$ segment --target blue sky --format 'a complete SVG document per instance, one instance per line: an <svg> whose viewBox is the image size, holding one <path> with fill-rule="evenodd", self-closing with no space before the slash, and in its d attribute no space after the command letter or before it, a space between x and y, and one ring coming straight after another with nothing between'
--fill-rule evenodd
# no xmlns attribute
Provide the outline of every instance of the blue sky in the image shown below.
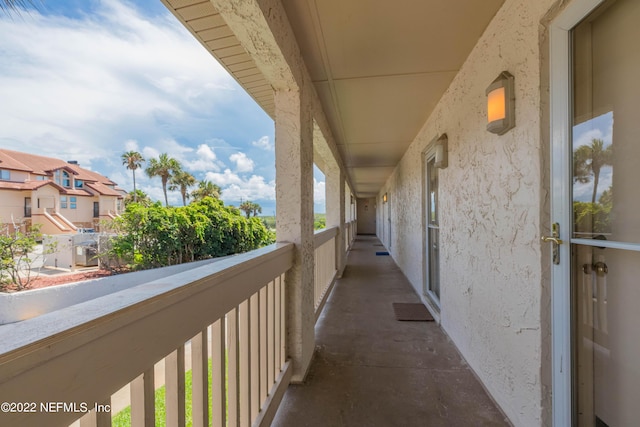
<svg viewBox="0 0 640 427"><path fill-rule="evenodd" d="M275 213L274 123L206 50L202 47L166 9L159 0L36 0L39 9L10 16L0 15L0 147L77 161L83 166L108 176L126 190L132 190L132 173L122 166L120 156L124 151L137 150L147 159L166 152L176 158L199 180L207 179L221 186L225 203L238 205L241 199L260 203L266 216ZM159 178L150 179L141 171L136 172L137 186L156 200L163 199ZM316 170L315 196L316 212L324 212L324 177ZM181 205L180 193L170 193L170 204Z"/></svg>

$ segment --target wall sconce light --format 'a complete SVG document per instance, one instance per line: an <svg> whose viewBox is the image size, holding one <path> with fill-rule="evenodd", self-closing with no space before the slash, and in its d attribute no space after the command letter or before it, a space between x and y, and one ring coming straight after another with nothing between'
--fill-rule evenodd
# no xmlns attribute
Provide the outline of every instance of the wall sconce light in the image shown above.
<svg viewBox="0 0 640 427"><path fill-rule="evenodd" d="M383 203L387 203L387 194L386 192L383 196Z"/></svg>
<svg viewBox="0 0 640 427"><path fill-rule="evenodd" d="M502 135L514 127L515 127L515 103L514 76L504 70L489 86L486 90L487 100L487 130L498 135Z"/></svg>
<svg viewBox="0 0 640 427"><path fill-rule="evenodd" d="M436 141L435 150L434 167L443 169L448 166L448 138L446 133L440 136Z"/></svg>

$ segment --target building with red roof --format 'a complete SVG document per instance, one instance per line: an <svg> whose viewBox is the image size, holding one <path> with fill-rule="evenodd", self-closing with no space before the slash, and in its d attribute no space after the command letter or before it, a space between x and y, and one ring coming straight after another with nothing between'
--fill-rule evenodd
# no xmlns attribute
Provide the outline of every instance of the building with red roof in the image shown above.
<svg viewBox="0 0 640 427"><path fill-rule="evenodd" d="M48 234L75 233L79 228L90 228L99 229L101 220L112 219L121 213L123 208L123 198L126 193L107 177L79 166L76 161L66 161L55 158L2 149L0 149L0 223L28 227L33 224L41 224L43 233Z"/></svg>

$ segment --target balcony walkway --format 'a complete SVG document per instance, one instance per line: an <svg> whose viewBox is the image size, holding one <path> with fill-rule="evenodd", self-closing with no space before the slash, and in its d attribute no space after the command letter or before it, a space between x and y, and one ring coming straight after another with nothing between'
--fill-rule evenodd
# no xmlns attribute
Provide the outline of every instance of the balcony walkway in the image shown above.
<svg viewBox="0 0 640 427"><path fill-rule="evenodd" d="M294 427L309 426L503 426L509 424L488 396L452 343L435 322L401 322L394 319L392 302L418 302L419 300L404 275L389 256L375 256L376 251L385 250L374 236L358 236L348 258L344 275L337 283L316 326L316 353L305 384L289 386L272 426Z"/></svg>

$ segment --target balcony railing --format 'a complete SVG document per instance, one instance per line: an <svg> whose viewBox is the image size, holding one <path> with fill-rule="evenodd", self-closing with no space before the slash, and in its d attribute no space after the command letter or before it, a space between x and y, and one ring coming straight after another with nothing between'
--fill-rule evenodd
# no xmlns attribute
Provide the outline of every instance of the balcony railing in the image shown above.
<svg viewBox="0 0 640 427"><path fill-rule="evenodd" d="M335 279L337 270L336 261L336 237L338 234L338 227L317 231L314 236L315 253L314 284L314 291L315 301L314 306L317 318L324 304L329 289Z"/></svg>
<svg viewBox="0 0 640 427"><path fill-rule="evenodd" d="M192 402L193 426L269 425L292 376L286 356L286 272L293 266L294 244L277 244L177 273L172 272L160 280L156 272L142 284L18 322L0 327L0 394L5 400L29 405L29 413L22 408L0 414L1 425L68 425L80 419L80 426L111 426L112 394L129 388L132 426L147 425L156 418L155 391L164 382L166 399L165 414L167 425L185 425L185 401L188 394ZM343 248L337 227L315 233L315 309L318 316L338 272L336 251ZM345 226L344 240L348 248L355 237L355 223ZM192 390L185 390L185 372L191 368ZM209 402L214 402L211 414L208 409Z"/></svg>
<svg viewBox="0 0 640 427"><path fill-rule="evenodd" d="M2 425L67 425L82 416L81 426L105 426L111 424L110 401L112 393L131 383L131 425L148 425L155 418L154 397L154 365L164 358L165 372L167 425L185 425L185 394L192 393L193 426L215 425L269 425L292 375L285 357L285 274L293 264L293 244L277 244L167 277L0 328L0 396L22 406L0 414ZM193 390L185 390L185 347L190 347ZM98 408L83 416L85 409L93 408L97 402ZM213 401L212 414L208 413L209 398ZM210 365L212 373L210 381L208 374Z"/></svg>
<svg viewBox="0 0 640 427"><path fill-rule="evenodd" d="M354 243L357 232L357 222L358 221L355 220L345 223L345 251L349 250Z"/></svg>

